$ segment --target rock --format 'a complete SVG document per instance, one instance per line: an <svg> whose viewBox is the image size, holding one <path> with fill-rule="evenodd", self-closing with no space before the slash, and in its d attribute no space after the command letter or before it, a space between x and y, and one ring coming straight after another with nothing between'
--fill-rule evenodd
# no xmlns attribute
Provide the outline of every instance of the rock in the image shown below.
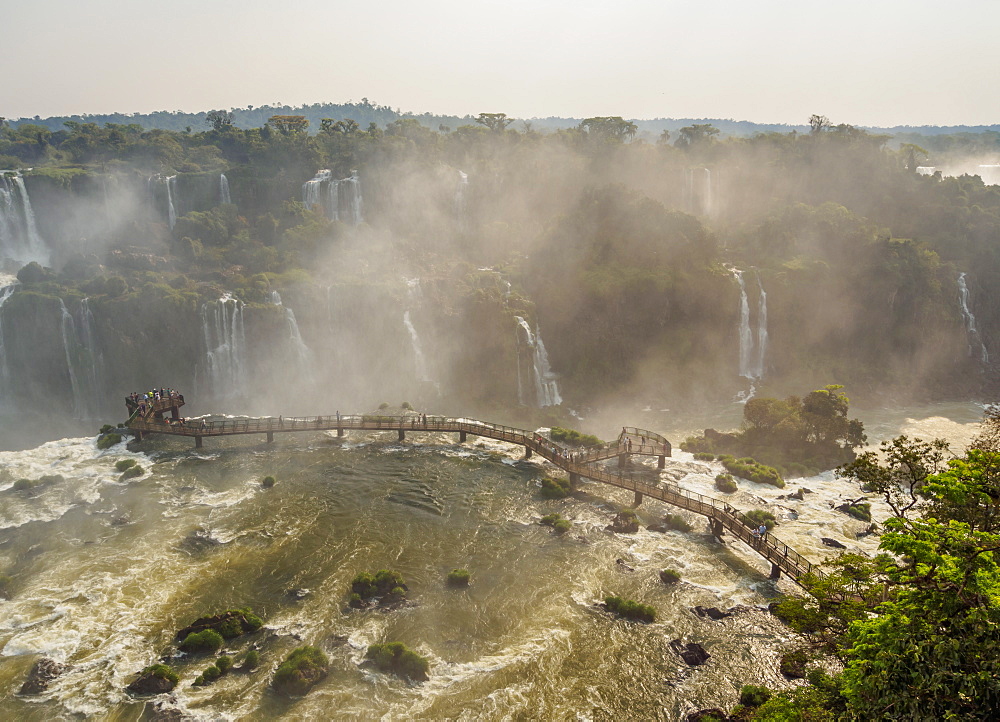
<svg viewBox="0 0 1000 722"><path fill-rule="evenodd" d="M159 676L154 673L140 673L140 676L125 688L130 692L137 695L153 695L160 694L172 691L176 685L176 682L163 676Z"/></svg>
<svg viewBox="0 0 1000 722"><path fill-rule="evenodd" d="M259 619L256 626L250 622L245 614L237 610L229 610L220 614L208 617L203 617L196 620L189 626L182 629L177 632L176 637L177 641L183 641L189 634L201 632L208 629L216 629L224 622L231 619L238 620L242 633L247 634L256 630L259 626Z"/></svg>
<svg viewBox="0 0 1000 722"><path fill-rule="evenodd" d="M635 571L633 567L629 566L622 558L616 559L616 564L625 571L631 572Z"/></svg>
<svg viewBox="0 0 1000 722"><path fill-rule="evenodd" d="M640 527L634 513L626 512L619 512L607 529L617 533L637 533Z"/></svg>
<svg viewBox="0 0 1000 722"><path fill-rule="evenodd" d="M864 530L856 534L856 538L861 538L877 533L878 529L877 524L873 522Z"/></svg>
<svg viewBox="0 0 1000 722"><path fill-rule="evenodd" d="M655 523L647 526L648 531L664 533L670 530L665 524L661 523Z"/></svg>
<svg viewBox="0 0 1000 722"><path fill-rule="evenodd" d="M716 621L732 616L732 612L724 612L714 607L705 608L705 607L699 605L692 608L692 611L698 616L702 618L710 618Z"/></svg>
<svg viewBox="0 0 1000 722"><path fill-rule="evenodd" d="M825 537L821 537L821 542L825 545L833 548L840 549L844 549L848 548L845 545L834 539Z"/></svg>
<svg viewBox="0 0 1000 722"><path fill-rule="evenodd" d="M22 695L30 695L39 694L45 691L51 681L68 671L69 666L48 658L42 658L36 662L18 693Z"/></svg>
<svg viewBox="0 0 1000 722"><path fill-rule="evenodd" d="M814 493L813 490L811 490L805 487L801 487L800 490L801 491L805 493Z"/></svg>
<svg viewBox="0 0 1000 722"><path fill-rule="evenodd" d="M711 655L699 644L695 643L684 643L679 639L675 639L669 643L672 650L681 656L681 657L688 665L693 666L701 665L707 662Z"/></svg>
<svg viewBox="0 0 1000 722"><path fill-rule="evenodd" d="M803 500L804 498L805 489L800 487L797 491L791 494L787 497L788 499Z"/></svg>
<svg viewBox="0 0 1000 722"><path fill-rule="evenodd" d="M297 589L291 589L286 591L286 596L287 596L297 601L299 601L307 597L312 592L308 589L301 588Z"/></svg>
<svg viewBox="0 0 1000 722"><path fill-rule="evenodd" d="M197 719L190 715L186 714L181 710L175 706L167 706L177 704L177 700L172 697L167 700L157 700L151 706L151 713L149 717L150 722L186 722Z"/></svg>
<svg viewBox="0 0 1000 722"><path fill-rule="evenodd" d="M727 714L722 710L718 708L708 708L690 713L685 717L686 722L728 722L729 718Z"/></svg>

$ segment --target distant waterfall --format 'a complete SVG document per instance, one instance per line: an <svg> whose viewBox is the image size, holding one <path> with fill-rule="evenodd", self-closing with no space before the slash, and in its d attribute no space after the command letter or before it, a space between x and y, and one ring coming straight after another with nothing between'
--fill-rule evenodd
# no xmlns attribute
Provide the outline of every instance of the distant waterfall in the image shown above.
<svg viewBox="0 0 1000 722"><path fill-rule="evenodd" d="M767 321L767 298L759 274L756 274L758 296L756 318L756 333L753 327L751 315L751 306L742 269L730 268L740 289L740 317L738 330L739 340L739 375L751 381L758 380L764 376L768 340ZM752 397L755 390L752 384L748 395L741 394L740 400L746 400Z"/></svg>
<svg viewBox="0 0 1000 722"><path fill-rule="evenodd" d="M305 182L302 187L303 204L310 209L319 206L324 216L333 221L342 220L358 226L363 220L363 204L360 180L355 170L350 177L338 180L334 178L330 170L322 169L310 180Z"/></svg>
<svg viewBox="0 0 1000 722"><path fill-rule="evenodd" d="M688 208L690 212L706 215L711 213L714 209L712 174L708 168L695 168L687 170L688 189L687 187Z"/></svg>
<svg viewBox="0 0 1000 722"><path fill-rule="evenodd" d="M759 273L756 274L759 293L759 299L757 323L757 344L754 368L754 374L756 378L762 378L764 374L766 353L768 341L767 320L767 296L762 284Z"/></svg>
<svg viewBox="0 0 1000 722"><path fill-rule="evenodd" d="M514 316L517 322L524 332L527 345L532 349L536 405L542 407L558 405L562 403L555 374L551 369L545 347L538 329L533 333L530 326L525 319L519 316ZM519 377L519 396L523 396L523 391L520 387L520 375Z"/></svg>
<svg viewBox="0 0 1000 722"><path fill-rule="evenodd" d="M750 312L748 298L742 271L734 268L734 273L740 289L740 312L739 335L739 374L746 378L754 378L753 371L751 367L751 359L754 341L750 321Z"/></svg>
<svg viewBox="0 0 1000 722"><path fill-rule="evenodd" d="M283 309L289 333L289 340L295 355L295 359L299 365L300 369L311 376L311 364L312 352L304 342L299 329L295 315L292 309L283 305L280 294L276 291L271 291L271 302Z"/></svg>
<svg viewBox="0 0 1000 722"><path fill-rule="evenodd" d="M416 376L421 382L433 385L440 393L440 385L430 374L419 335L412 321L411 312L412 307L420 302L422 295L418 278L413 279L406 279L408 304L411 308L405 310L403 316L403 323L410 337L414 358Z"/></svg>
<svg viewBox="0 0 1000 722"><path fill-rule="evenodd" d="M174 201L174 197L176 192L176 185L177 175L167 177L165 182L167 199L168 223L171 230L174 228L177 218L177 214Z"/></svg>
<svg viewBox="0 0 1000 722"><path fill-rule="evenodd" d="M0 289L0 398L6 398L7 394L5 392L10 373L7 360L3 331L3 319L2 310L3 306L13 293L16 288L17 284L15 283Z"/></svg>
<svg viewBox="0 0 1000 722"><path fill-rule="evenodd" d="M973 356L975 346L979 346L980 361L984 366L989 363L989 357L987 349L978 331L975 318L968 304L969 291L966 282L966 272L960 272L958 276L959 300L961 310L965 323L968 341L968 355Z"/></svg>
<svg viewBox="0 0 1000 722"><path fill-rule="evenodd" d="M86 406L81 381L77 372L78 359L79 353L74 319L65 306L64 302L60 298L62 337L67 368L70 379L73 404L73 418L84 418L86 411Z"/></svg>
<svg viewBox="0 0 1000 722"><path fill-rule="evenodd" d="M349 212L350 217L350 221L353 225L357 225L363 222L363 207L362 194L360 180L356 171L352 171L351 177L344 179L340 182L340 186L343 190L345 205Z"/></svg>
<svg viewBox="0 0 1000 722"><path fill-rule="evenodd" d="M46 244L38 232L36 221L24 180L19 174L10 178L0 174L0 258L7 257L24 264L34 261L44 265L49 265L50 255Z"/></svg>
<svg viewBox="0 0 1000 722"><path fill-rule="evenodd" d="M219 188L220 194L220 204L232 204L228 179L225 174L220 174Z"/></svg>
<svg viewBox="0 0 1000 722"><path fill-rule="evenodd" d="M468 175L464 172L458 169L458 181L456 189L454 202L455 212L459 219L463 219L466 211L466 192L468 188Z"/></svg>
<svg viewBox="0 0 1000 722"><path fill-rule="evenodd" d="M85 394L94 404L93 408L100 408L101 404L105 397L105 393L102 375L104 366L103 356L100 350L96 336L96 332L94 316L89 308L89 298L84 298L81 302L79 313L78 335L85 374L84 379Z"/></svg>
<svg viewBox="0 0 1000 722"><path fill-rule="evenodd" d="M244 304L227 293L216 301L205 303L201 309L204 343L206 348L204 383L208 387L199 389L200 393L222 397L232 397L246 394L248 380L246 339L242 312Z"/></svg>
<svg viewBox="0 0 1000 722"><path fill-rule="evenodd" d="M321 197L324 185L330 182L332 175L330 170L325 169L317 171L315 177L310 180L305 182L302 187L303 204L307 209L311 210L318 205L322 207L325 214L329 217L329 200L325 203L321 203Z"/></svg>

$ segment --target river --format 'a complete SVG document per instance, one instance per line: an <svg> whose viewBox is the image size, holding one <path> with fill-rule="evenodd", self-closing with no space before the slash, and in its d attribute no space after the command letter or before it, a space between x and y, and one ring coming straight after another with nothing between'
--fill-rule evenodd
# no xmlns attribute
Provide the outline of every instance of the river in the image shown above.
<svg viewBox="0 0 1000 722"><path fill-rule="evenodd" d="M778 593L796 589L789 581L770 582L766 563L738 543L721 545L709 537L704 519L689 515L694 531L621 535L604 531L617 507L631 504L631 494L586 481L578 498L542 500L537 482L551 467L537 457L525 462L522 448L474 437L460 446L454 434L413 434L403 443L392 433L352 433L342 440L325 433L279 435L271 445L253 436L206 440L203 450L184 439L154 437L132 452L123 444L101 453L90 436L69 436L0 451L0 572L11 576L12 599L0 602L0 717L19 720L96 719L133 720L150 715L152 706L123 692L135 672L173 652L172 635L196 617L248 605L266 619L263 631L226 646L238 659L251 643L259 645L263 664L252 673L230 673L207 687L190 686L209 660L174 657L182 682L163 704L195 719L653 719L675 720L694 708L734 705L742 684L788 685L778 672L779 654L795 644L795 636L760 608ZM831 509L831 504L861 493L829 473L790 482L786 491L743 481L728 501L739 508L768 507L779 519L776 535L816 562L831 552L819 538L834 537L853 550L873 552L878 540L855 536L865 525ZM859 411L872 443L899 434L947 438L960 447L974 435L983 407L970 403ZM289 650L306 643L321 647L331 659L331 675L301 699L275 696L267 683ZM412 605L389 612L346 609L347 587L357 571L399 570L409 586ZM431 660L430 681L414 685L360 666L368 643L400 640ZM688 489L713 496L716 466L676 451L662 475ZM708 422L646 410L616 422L662 431L678 445L684 434ZM648 626L614 619L594 606L608 593L654 605L659 619ZM37 698L15 694L40 654L71 666ZM701 643L713 656L706 665L690 669L667 645L674 638ZM572 519L572 530L561 538L536 522L551 511ZM745 608L721 622L700 618L690 611L694 605ZM456 566L470 570L473 584L462 591L445 587L445 575ZM121 482L114 462L131 457L146 469L142 477ZM738 424L740 408L734 405L706 415L722 428ZM17 478L63 477L28 492L11 489ZM646 499L639 514L648 522L675 510ZM667 588L656 574L668 566L682 573L683 583ZM801 502L777 499L800 486L813 490ZM275 475L275 487L262 489L261 477Z"/></svg>

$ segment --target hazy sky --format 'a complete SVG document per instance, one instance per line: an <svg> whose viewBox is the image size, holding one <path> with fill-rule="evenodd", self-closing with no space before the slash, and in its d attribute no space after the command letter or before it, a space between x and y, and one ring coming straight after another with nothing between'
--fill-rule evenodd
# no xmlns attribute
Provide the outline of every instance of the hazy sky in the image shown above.
<svg viewBox="0 0 1000 722"><path fill-rule="evenodd" d="M519 117L620 115L626 117L718 117L768 122L804 123L812 112L857 125L1000 123L1000 2L993 0L839 0L832 2L661 0L508 0L375 0L371 2L332 0L156 0L0 0L0 43L5 61L0 83L0 117L165 110L193 111L251 105L357 101L363 98L406 111L457 114L503 112Z"/></svg>

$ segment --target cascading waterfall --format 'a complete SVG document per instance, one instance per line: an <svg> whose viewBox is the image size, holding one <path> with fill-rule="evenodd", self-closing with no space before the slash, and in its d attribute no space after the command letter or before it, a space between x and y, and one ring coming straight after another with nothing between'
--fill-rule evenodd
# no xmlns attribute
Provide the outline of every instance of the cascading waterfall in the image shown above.
<svg viewBox="0 0 1000 722"><path fill-rule="evenodd" d="M174 200L174 196L176 189L176 183L177 175L167 177L165 182L167 199L168 221L169 227L172 231L176 223L177 215Z"/></svg>
<svg viewBox="0 0 1000 722"><path fill-rule="evenodd" d="M275 305L283 309L289 332L289 339L293 350L295 354L295 359L299 365L300 369L311 376L311 351L302 338L295 315L292 309L283 305L280 294L276 291L271 291L271 302Z"/></svg>
<svg viewBox="0 0 1000 722"><path fill-rule="evenodd" d="M363 222L363 206L361 186L357 171L352 171L352 175L348 178L339 181L339 187L343 189L345 205L349 212L350 217L350 221L353 225L357 225Z"/></svg>
<svg viewBox="0 0 1000 722"><path fill-rule="evenodd" d="M695 168L687 170L687 184L688 208L692 213L709 214L713 211L712 172L706 168Z"/></svg>
<svg viewBox="0 0 1000 722"><path fill-rule="evenodd" d="M538 327L534 333L524 317L515 316L516 321L525 333L525 341L533 352L533 371L537 406L542 407L558 405L562 403L555 374L551 369L545 347ZM519 377L519 401L523 402L523 393L520 387L520 375Z"/></svg>
<svg viewBox="0 0 1000 722"><path fill-rule="evenodd" d="M104 396L104 388L101 374L104 366L103 357L97 343L94 315L89 308L89 298L84 298L81 302L79 313L79 337L81 355L85 363L84 386L84 393L87 398L94 402L94 408L98 408Z"/></svg>
<svg viewBox="0 0 1000 722"><path fill-rule="evenodd" d="M757 323L757 344L754 370L756 378L762 378L764 374L766 353L768 340L767 321L767 297L762 284L759 273L756 274L759 293L759 301Z"/></svg>
<svg viewBox="0 0 1000 722"><path fill-rule="evenodd" d="M768 341L766 293L758 272L756 276L758 291L758 303L756 317L756 333L751 322L750 302L742 270L732 267L730 269L737 281L740 292L740 318L738 330L739 336L739 375L751 382L748 390L741 391L737 397L738 402L744 403L755 395L756 389L754 382L762 378L764 374Z"/></svg>
<svg viewBox="0 0 1000 722"><path fill-rule="evenodd" d="M0 289L0 398L7 398L5 391L9 377L9 372L4 341L3 328L3 317L2 310L3 306L13 293L16 288L17 284L12 284Z"/></svg>
<svg viewBox="0 0 1000 722"><path fill-rule="evenodd" d="M329 183L332 177L331 171L327 169L318 170L314 177L310 180L305 182L302 187L302 191L303 203L307 209L312 209L318 205L324 208L324 212L329 216L329 198L326 204L321 204L321 195L325 184Z"/></svg>
<svg viewBox="0 0 1000 722"><path fill-rule="evenodd" d="M751 358L753 351L754 340L750 322L750 311L748 297L742 271L738 269L732 269L737 280L740 291L739 353L739 375L748 379L754 378L753 370L751 366Z"/></svg>
<svg viewBox="0 0 1000 722"><path fill-rule="evenodd" d="M411 346L413 351L416 375L421 382L432 385L440 391L440 385L431 377L418 333L412 321L410 307L403 313L403 322L411 340ZM421 293L419 279L406 279L408 290L407 294L409 303L411 307L421 299Z"/></svg>
<svg viewBox="0 0 1000 722"><path fill-rule="evenodd" d="M21 263L37 262L43 265L49 265L50 255L47 246L38 231L35 217L24 180L19 174L9 178L0 174L0 257L9 257Z"/></svg>
<svg viewBox="0 0 1000 722"><path fill-rule="evenodd" d="M220 174L220 204L232 204L228 179L225 174Z"/></svg>
<svg viewBox="0 0 1000 722"><path fill-rule="evenodd" d="M84 418L86 413L86 404L80 379L77 370L79 352L74 319L60 298L61 318L61 329L67 368L70 379L73 404L73 418Z"/></svg>
<svg viewBox="0 0 1000 722"><path fill-rule="evenodd" d="M969 292L966 281L966 272L960 272L958 276L958 281L960 308L964 319L967 333L968 343L968 354L971 358L974 352L974 347L978 345L980 353L980 358L981 362L985 367L989 362L989 355L986 347L978 331L974 315L970 309L968 303Z"/></svg>
<svg viewBox="0 0 1000 722"><path fill-rule="evenodd" d="M248 379L246 341L242 311L244 304L227 293L216 301L206 303L202 306L201 313L206 354L205 369L205 381L209 387L198 391L218 397L235 397L245 394Z"/></svg>
<svg viewBox="0 0 1000 722"><path fill-rule="evenodd" d="M466 192L468 188L468 175L464 172L458 169L458 181L456 189L454 206L456 214L460 219L464 218L466 209Z"/></svg>

